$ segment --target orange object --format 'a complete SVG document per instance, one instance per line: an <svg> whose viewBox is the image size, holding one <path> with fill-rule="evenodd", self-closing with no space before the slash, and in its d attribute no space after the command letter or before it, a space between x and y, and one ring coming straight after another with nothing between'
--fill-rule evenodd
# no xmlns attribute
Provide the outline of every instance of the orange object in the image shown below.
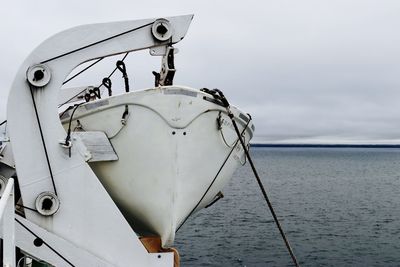
<svg viewBox="0 0 400 267"><path fill-rule="evenodd" d="M163 248L161 245L161 238L156 236L151 236L149 237L141 237L139 238L142 243L146 249L149 253L158 253L173 252L174 254L174 267L179 267L180 265L180 258L178 250L174 248Z"/></svg>

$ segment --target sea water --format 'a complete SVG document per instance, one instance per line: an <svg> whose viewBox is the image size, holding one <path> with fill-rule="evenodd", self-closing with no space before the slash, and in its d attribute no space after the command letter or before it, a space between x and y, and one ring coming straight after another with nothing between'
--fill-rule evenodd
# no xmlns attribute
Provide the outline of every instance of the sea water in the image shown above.
<svg viewBox="0 0 400 267"><path fill-rule="evenodd" d="M266 188L277 215L299 261L302 266L400 266L400 149L390 148L252 148L251 153L256 166ZM229 184L223 191L225 197L212 206L192 216L176 235L176 246L181 254L181 266L292 266L290 258L248 164L237 170Z"/></svg>

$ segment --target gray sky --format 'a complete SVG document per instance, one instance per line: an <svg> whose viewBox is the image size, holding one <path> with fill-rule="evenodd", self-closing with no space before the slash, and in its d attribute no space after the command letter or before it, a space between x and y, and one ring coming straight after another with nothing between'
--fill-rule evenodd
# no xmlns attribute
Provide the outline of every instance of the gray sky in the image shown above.
<svg viewBox="0 0 400 267"><path fill-rule="evenodd" d="M11 84L18 67L29 53L46 38L62 30L82 24L178 15L194 13L195 17L185 39L176 46L181 50L176 57L177 74L174 83L198 88L205 87L222 89L234 105L253 115L256 128L256 141L277 142L400 142L400 109L398 103L400 99L400 1L371 0L257 1L121 1L62 1L47 0L35 1L4 1L0 13L1 54L0 75L0 119L5 119L6 101ZM153 83L152 70L159 70L159 58L153 58L146 52L128 56L127 67L134 88L150 87ZM97 84L114 66L115 59L103 63L86 76L74 81L71 86Z"/></svg>

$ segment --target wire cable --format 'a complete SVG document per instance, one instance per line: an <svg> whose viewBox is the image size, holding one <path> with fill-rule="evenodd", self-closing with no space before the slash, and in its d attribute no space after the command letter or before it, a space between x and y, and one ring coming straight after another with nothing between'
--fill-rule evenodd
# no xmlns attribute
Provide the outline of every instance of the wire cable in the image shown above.
<svg viewBox="0 0 400 267"><path fill-rule="evenodd" d="M84 89L73 96L66 101L61 104L59 104L58 108L59 108L64 105L68 103L73 99L83 93L83 92L88 89L86 88ZM115 73L118 68L119 67L115 67L113 71L106 77L109 79L110 79L114 73ZM122 61L123 62L126 58L128 56L129 52L128 51L120 61ZM103 83L100 83L100 85L96 87L100 89L103 85L104 87ZM67 108L62 114L64 113L68 110ZM61 116L63 115L59 115Z"/></svg>
<svg viewBox="0 0 400 267"><path fill-rule="evenodd" d="M40 62L40 64L43 64L60 58L74 53L85 49L96 45L110 40L121 36L135 31L146 27L151 25L156 21L151 21L153 22L148 23L132 29L120 33L98 41L92 43L81 47L62 54Z"/></svg>
<svg viewBox="0 0 400 267"><path fill-rule="evenodd" d="M71 128L73 117L75 112L81 105L86 103L87 102L83 102L76 105L75 106L70 117L68 127L67 134L64 145L69 148L69 157L71 157L71 145L70 141L71 137Z"/></svg>
<svg viewBox="0 0 400 267"><path fill-rule="evenodd" d="M34 109L38 125L40 133L42 143L44 150L47 163L51 179L55 195L57 196L57 192L54 178L52 170L48 153L43 133L39 116L35 100L33 92L33 89L31 85L29 85Z"/></svg>
<svg viewBox="0 0 400 267"><path fill-rule="evenodd" d="M229 153L220 167L217 173L208 187L200 199L191 211L186 217L177 229L176 232L180 231L179 230L187 220L195 211L203 200L209 191L227 162L235 148L239 140L236 140ZM243 133L245 132L250 121L251 120L249 120L246 125L242 132Z"/></svg>
<svg viewBox="0 0 400 267"><path fill-rule="evenodd" d="M21 208L25 209L39 213L40 212L36 209L28 207L23 205L17 204L14 205L17 206Z"/></svg>
<svg viewBox="0 0 400 267"><path fill-rule="evenodd" d="M70 78L63 82L62 85L64 85L71 81L72 80L77 77L81 74L89 69L95 65L99 62L105 58L103 57L100 58L85 68L74 75Z"/></svg>
<svg viewBox="0 0 400 267"><path fill-rule="evenodd" d="M51 246L41 238L25 225L16 218L15 217L15 221L19 224L30 233L38 239L40 239L43 244L45 245L56 254L72 267L74 267L76 266L69 261L57 251Z"/></svg>
<svg viewBox="0 0 400 267"><path fill-rule="evenodd" d="M246 145L245 144L240 133L233 114L230 110L230 105L222 92L218 89L214 89L219 95L227 110L229 117L230 117L235 130L246 155L258 184L266 201L270 211L282 237L290 255L295 266L299 267L300 266L296 258L289 242L277 217L273 207L270 201L264 186L260 178L253 162Z"/></svg>

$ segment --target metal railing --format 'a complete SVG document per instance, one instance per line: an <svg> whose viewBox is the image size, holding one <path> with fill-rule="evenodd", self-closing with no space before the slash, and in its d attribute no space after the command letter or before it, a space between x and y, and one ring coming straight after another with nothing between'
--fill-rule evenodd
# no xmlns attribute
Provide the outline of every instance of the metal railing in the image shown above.
<svg viewBox="0 0 400 267"><path fill-rule="evenodd" d="M6 186L1 196L0 203L0 221L2 233L3 245L3 267L15 267L15 218L14 195L14 178L9 178Z"/></svg>

